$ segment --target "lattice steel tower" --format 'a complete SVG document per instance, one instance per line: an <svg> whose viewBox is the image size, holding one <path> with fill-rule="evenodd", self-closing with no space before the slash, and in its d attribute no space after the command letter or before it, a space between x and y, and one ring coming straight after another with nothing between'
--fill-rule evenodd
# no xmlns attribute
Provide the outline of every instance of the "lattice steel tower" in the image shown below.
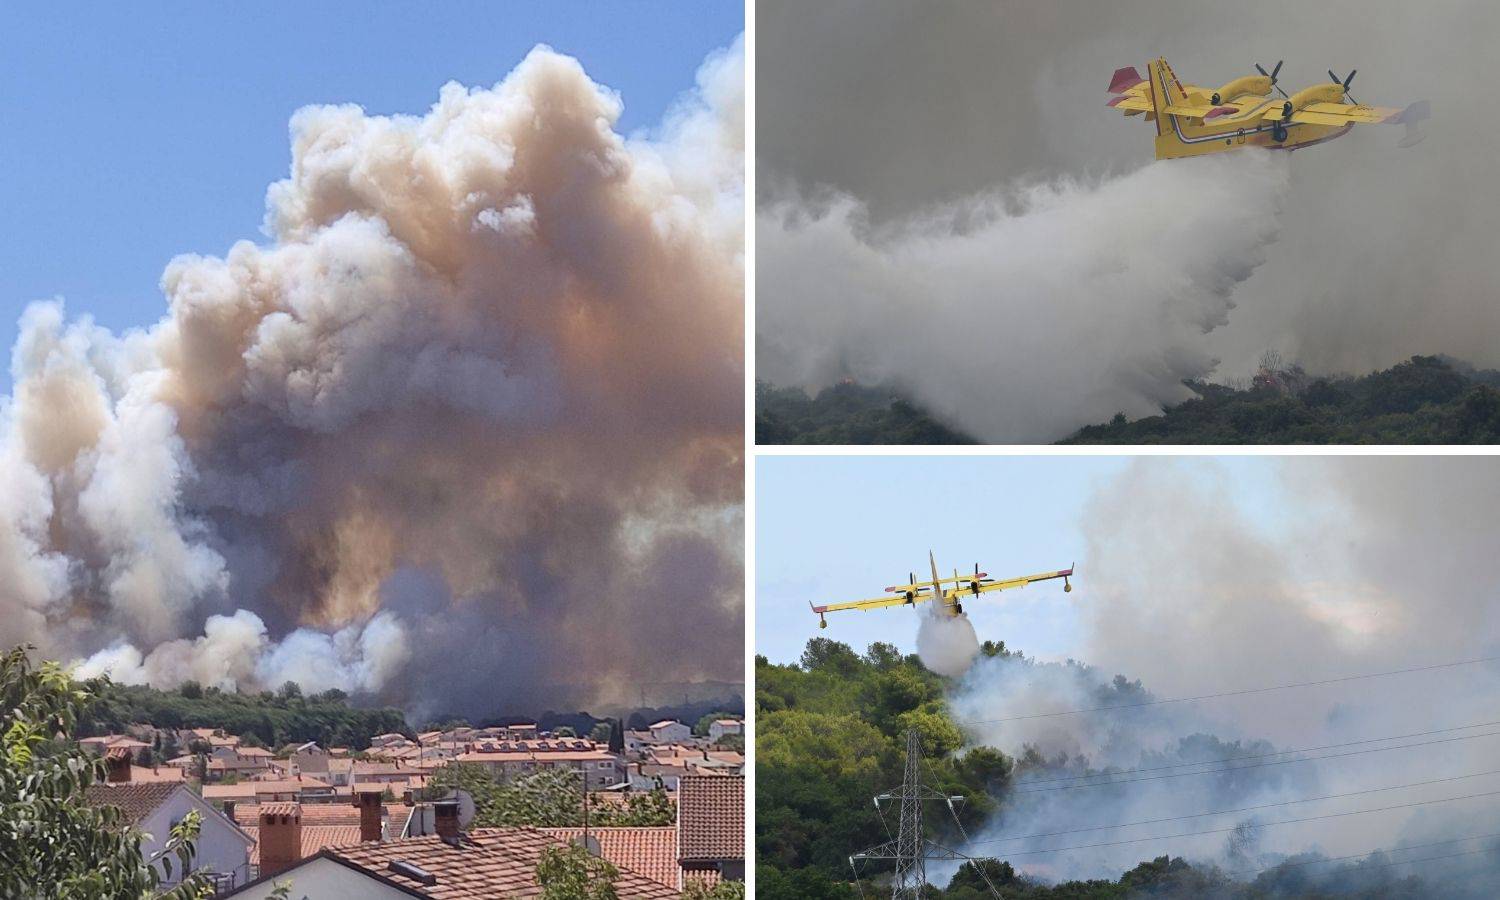
<svg viewBox="0 0 1500 900"><path fill-rule="evenodd" d="M925 865L928 860L963 860L975 863L975 868L996 897L1000 895L978 860L923 838L923 808L926 801L942 801L947 805L961 834L964 830L958 820L954 804L964 802L963 796L948 796L924 784L922 778L920 732L914 728L907 731L907 743L903 783L899 788L876 796L873 800L884 824L881 802L899 801L899 821L894 839L850 856L850 862L858 882L859 862L871 860L895 860L891 897L895 900L920 900L926 883Z"/></svg>

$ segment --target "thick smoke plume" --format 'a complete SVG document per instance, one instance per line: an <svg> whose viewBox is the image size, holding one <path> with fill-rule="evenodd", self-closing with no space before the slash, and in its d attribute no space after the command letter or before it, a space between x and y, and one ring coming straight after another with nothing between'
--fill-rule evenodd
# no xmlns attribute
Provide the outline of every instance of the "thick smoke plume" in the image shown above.
<svg viewBox="0 0 1500 900"><path fill-rule="evenodd" d="M919 613L920 621L916 642L919 656L924 666L933 671L952 678L960 677L968 670L979 650L979 645L975 630L967 615L948 616L937 612Z"/></svg>
<svg viewBox="0 0 1500 900"><path fill-rule="evenodd" d="M1492 148L1500 143L1500 119L1473 114L1472 72L1488 71L1500 6L1480 0L1450 0L1418 5L1393 0L1242 4L1171 0L950 3L942 6L772 0L758 6L758 327L781 356L760 354L760 375L817 388L842 375L891 377L957 424L990 439L1056 439L1075 426L1177 398L1171 376L1244 377L1268 347L1318 373L1370 371L1419 354L1446 353L1484 366L1500 366L1500 257L1490 251L1500 214L1489 189ZM994 268L919 266L922 278L900 278L921 246L857 240L931 218L934 208L966 209L1010 185L1139 177L1151 158L1152 128L1104 107L1110 72L1162 54L1185 80L1215 86L1285 58L1280 80L1289 91L1358 68L1352 92L1361 102L1393 106L1428 98L1435 112L1426 141L1408 151L1395 148L1401 129L1373 126L1283 160L1289 187L1277 221L1281 231L1252 277L1233 287L1234 312L1206 334L1189 330L1192 317L1135 307L1134 328L1103 344L1081 320L1111 321L1120 303L1086 263L1057 273L1049 292L1014 277L1015 260L1029 250L993 246ZM1100 232L1122 234L1164 267L1242 263L1253 233L1227 247L1199 241L1183 247L1135 236L1217 213L1259 221L1227 185L1208 210L1198 207L1185 174L1157 205L1089 223ZM785 321L801 316L821 333L843 332L831 360L788 338ZM872 335L864 317L900 302L913 329ZM936 245L935 260L975 228L961 218ZM810 251L783 233L811 240L827 235L820 272ZM993 410L1018 418L1024 427L996 430ZM920 371L909 368L908 341L924 354ZM896 341L878 361L870 358L875 340ZM987 393L976 399L973 369L985 374ZM981 360L954 361L983 340ZM845 229L848 209L869 219Z"/></svg>
<svg viewBox="0 0 1500 900"><path fill-rule="evenodd" d="M1209 374L1217 362L1205 349L1204 334L1226 323L1237 288L1265 258L1265 246L1275 239L1288 173L1285 156L1251 153L1152 164L1123 177L1097 182L1063 181L1030 187L872 231L855 201L841 196L816 213L793 204L773 205L760 212L757 231L760 265L757 340L758 378L815 388L849 375L865 383L899 383L935 414L989 441L1039 442L1122 411L1139 416L1192 395L1181 382Z"/></svg>
<svg viewBox="0 0 1500 900"><path fill-rule="evenodd" d="M741 44L706 60L697 81L654 134L627 139L614 131L622 101L570 59L541 46L491 89L448 84L425 116L376 117L353 106L306 107L292 117L292 172L267 191L266 244L239 242L223 258L177 257L161 278L169 310L155 326L115 335L49 301L28 308L12 361L15 395L0 402L0 642L26 641L127 681L253 688L294 680L309 688L344 687L420 708L481 713L530 699L542 685L569 683L597 701L634 693L629 683L741 677L743 101Z"/></svg>
<svg viewBox="0 0 1500 900"><path fill-rule="evenodd" d="M1279 459L1272 478L1231 489L1248 467L1145 458L1099 490L1083 518L1087 547L1074 597L1085 641L1078 654L1096 667L987 657L971 668L953 701L973 740L1051 764L1022 775L1003 811L976 848L1045 876L1115 876L1138 861L1169 853L1244 873L1308 850L1340 855L1500 831L1500 802L1492 796L1286 826L1251 827L1274 821L1500 791L1494 760L1500 727L1464 727L1496 722L1500 664L1484 663L1307 688L1087 714L1018 719L1014 717L1305 682L1500 656L1500 565L1494 559L1491 511L1500 500L1500 464L1491 458L1356 457ZM1218 775L1147 779L1101 788L1047 780L1106 767L1155 767L1359 741L1352 749L1381 750L1308 763L1271 765ZM1085 832L1076 829L1242 808L1446 778L1448 783L1252 811ZM1462 871L1469 884L1493 884L1500 870L1494 856L1469 858L1479 869L1437 867L1432 876ZM1047 854L1026 850L1158 837L1139 843ZM1384 748L1439 738L1444 742L1405 750ZM1161 837L1226 827L1239 830L1197 836ZM1376 739L1454 729L1401 742ZM1487 896L1465 888L1450 896Z"/></svg>

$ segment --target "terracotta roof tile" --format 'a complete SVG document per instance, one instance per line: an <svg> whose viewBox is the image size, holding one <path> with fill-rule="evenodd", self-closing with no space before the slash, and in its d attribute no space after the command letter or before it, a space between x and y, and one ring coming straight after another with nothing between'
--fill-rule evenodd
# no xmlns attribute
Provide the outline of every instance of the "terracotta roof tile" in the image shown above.
<svg viewBox="0 0 1500 900"><path fill-rule="evenodd" d="M678 787L679 803L678 826L680 830L679 853L682 860L744 860L745 819L744 776L681 776Z"/></svg>
<svg viewBox="0 0 1500 900"><path fill-rule="evenodd" d="M589 834L598 839L602 856L617 866L629 869L668 887L676 888L678 876L677 849L677 832L675 826L659 827L591 827ZM567 842L573 842L584 833L581 828L541 828L544 833Z"/></svg>
<svg viewBox="0 0 1500 900"><path fill-rule="evenodd" d="M325 848L351 845L360 843L360 829L358 825L310 825L304 824L301 829L300 838L300 858L305 859L316 854ZM258 866L260 862L259 825L247 825L240 828L255 841L250 851L249 860L252 865Z"/></svg>
<svg viewBox="0 0 1500 900"><path fill-rule="evenodd" d="M532 828L479 829L468 834L460 847L453 847L434 836L324 850L323 854L367 871L417 894L442 900L476 900L496 897L537 898L542 895L533 873L544 850L562 845L562 841ZM623 867L615 886L621 900L654 900L680 897L677 891ZM403 860L437 877L431 887L388 869L390 863Z"/></svg>
<svg viewBox="0 0 1500 900"><path fill-rule="evenodd" d="M156 781L158 782L101 783L92 784L85 792L86 803L94 807L113 806L121 808L131 823L138 824L155 810L175 791L182 787L182 782Z"/></svg>

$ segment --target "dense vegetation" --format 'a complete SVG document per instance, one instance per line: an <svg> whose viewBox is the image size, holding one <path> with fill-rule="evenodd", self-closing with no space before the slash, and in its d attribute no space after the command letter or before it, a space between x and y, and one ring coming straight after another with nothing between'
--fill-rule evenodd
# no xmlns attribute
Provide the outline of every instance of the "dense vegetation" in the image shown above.
<svg viewBox="0 0 1500 900"><path fill-rule="evenodd" d="M848 854L890 839L869 798L901 783L905 729L916 727L923 733L927 783L946 794L964 796L963 825L971 833L1015 797L1006 798L1010 781L1030 772L1045 777L1091 771L1081 760L1044 760L1033 749L1014 759L993 748L971 746L956 754L963 739L943 700L947 681L887 644L875 643L861 656L844 644L820 638L811 640L797 665L775 665L756 657L756 823L757 897L773 900L849 900L881 893L881 869L862 870L863 885L853 882ZM1334 867L1305 868L1319 856L1295 858L1248 881L1168 855L1143 861L1117 878L1047 884L1018 874L1007 861L987 860L980 863L1002 897L1038 900L1103 900L1107 898L1288 897L1412 898L1434 896L1485 897L1500 887L1492 861L1500 858L1498 841L1491 862L1475 857L1480 870L1449 871L1445 881L1424 881L1406 869L1392 869L1380 855ZM1093 699L1101 706L1141 702L1151 696L1140 684L1118 676L1109 681L1087 666L1077 666L1093 686ZM975 866L965 863L944 888L932 887L924 896L944 900L978 900L992 896ZM1196 735L1182 741L1207 758L1222 758L1249 750L1263 753L1270 747L1223 744L1209 735ZM951 847L963 844L950 818L932 809L927 837ZM998 643L985 642L981 652L1035 666Z"/></svg>
<svg viewBox="0 0 1500 900"><path fill-rule="evenodd" d="M103 689L91 710L81 722L80 736L122 732L131 723L144 723L160 728L214 727L270 748L313 740L324 746L343 746L358 750L368 748L372 736L395 732L413 735L401 711L393 708L360 708L349 705L347 696L337 689L306 696L291 682L277 692L239 693L187 683L177 690L164 691L146 686L110 685Z"/></svg>
<svg viewBox="0 0 1500 900"><path fill-rule="evenodd" d="M812 398L799 388L777 388L757 381L755 439L759 444L972 444L973 439L937 421L889 388L869 387L847 382L828 387Z"/></svg>
<svg viewBox="0 0 1500 900"><path fill-rule="evenodd" d="M502 782L493 777L485 766L470 764L454 764L441 768L433 776L427 795L433 798L444 796L452 787L462 789L474 797L476 812L474 827L575 827L584 825L582 777L576 770L552 768ZM594 826L666 826L676 823L675 805L663 790L630 793L622 805L592 803L588 811L588 822Z"/></svg>
<svg viewBox="0 0 1500 900"><path fill-rule="evenodd" d="M1264 370L1243 389L1191 381L1189 385L1199 396L1165 409L1162 415L1129 421L1119 414L1110 423L1085 427L1062 443L1136 444L1293 443L1500 443L1500 372L1473 369L1443 358L1418 356L1391 368L1359 377L1308 377L1296 367Z"/></svg>
<svg viewBox="0 0 1500 900"><path fill-rule="evenodd" d="M33 665L26 647L15 647L0 657L0 810L0 897L64 898L68 900L103 897L178 900L207 896L212 890L200 873L182 877L191 869L200 821L195 810L173 826L163 848L153 858L144 857L141 846L143 835L117 806L94 806L84 800L89 787L104 780L104 760L83 751L73 739L78 722L108 683L101 679L78 683L54 661ZM182 878L182 884L165 891L162 883Z"/></svg>
<svg viewBox="0 0 1500 900"><path fill-rule="evenodd" d="M1086 426L1059 443L1133 444L1500 443L1500 372L1476 369L1446 358L1418 356L1390 368L1361 376L1309 376L1298 367L1274 363L1243 384L1226 385L1195 381L1185 383L1198 396L1164 409L1162 414L1131 421L1119 413L1108 423ZM811 399L799 389L784 389L757 384L756 440L764 444L848 443L852 444L973 443L973 439L936 421L893 389L842 384L827 388Z"/></svg>

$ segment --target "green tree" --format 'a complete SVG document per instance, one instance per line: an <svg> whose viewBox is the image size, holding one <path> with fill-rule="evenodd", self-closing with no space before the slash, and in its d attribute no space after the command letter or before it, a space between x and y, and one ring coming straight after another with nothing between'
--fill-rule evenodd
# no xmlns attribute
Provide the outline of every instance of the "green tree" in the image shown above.
<svg viewBox="0 0 1500 900"><path fill-rule="evenodd" d="M607 861L593 856L581 847L571 846L544 849L535 870L536 879L542 889L541 900L619 900L614 885L619 876L618 870Z"/></svg>
<svg viewBox="0 0 1500 900"><path fill-rule="evenodd" d="M77 682L54 661L32 666L27 647L16 647L0 660L0 791L0 897L133 898L162 897L175 900L208 896L212 889L196 875L189 875L176 887L162 893L162 884L191 868L200 819L195 811L173 828L162 851L147 859L141 851L142 833L127 821L119 807L90 805L85 799L89 787L103 778L104 761L83 751L72 738L80 719L105 683L102 679Z"/></svg>
<svg viewBox="0 0 1500 900"><path fill-rule="evenodd" d="M744 881L722 881L709 888L702 881L689 879L682 893L682 897L686 900L744 900L746 894Z"/></svg>

